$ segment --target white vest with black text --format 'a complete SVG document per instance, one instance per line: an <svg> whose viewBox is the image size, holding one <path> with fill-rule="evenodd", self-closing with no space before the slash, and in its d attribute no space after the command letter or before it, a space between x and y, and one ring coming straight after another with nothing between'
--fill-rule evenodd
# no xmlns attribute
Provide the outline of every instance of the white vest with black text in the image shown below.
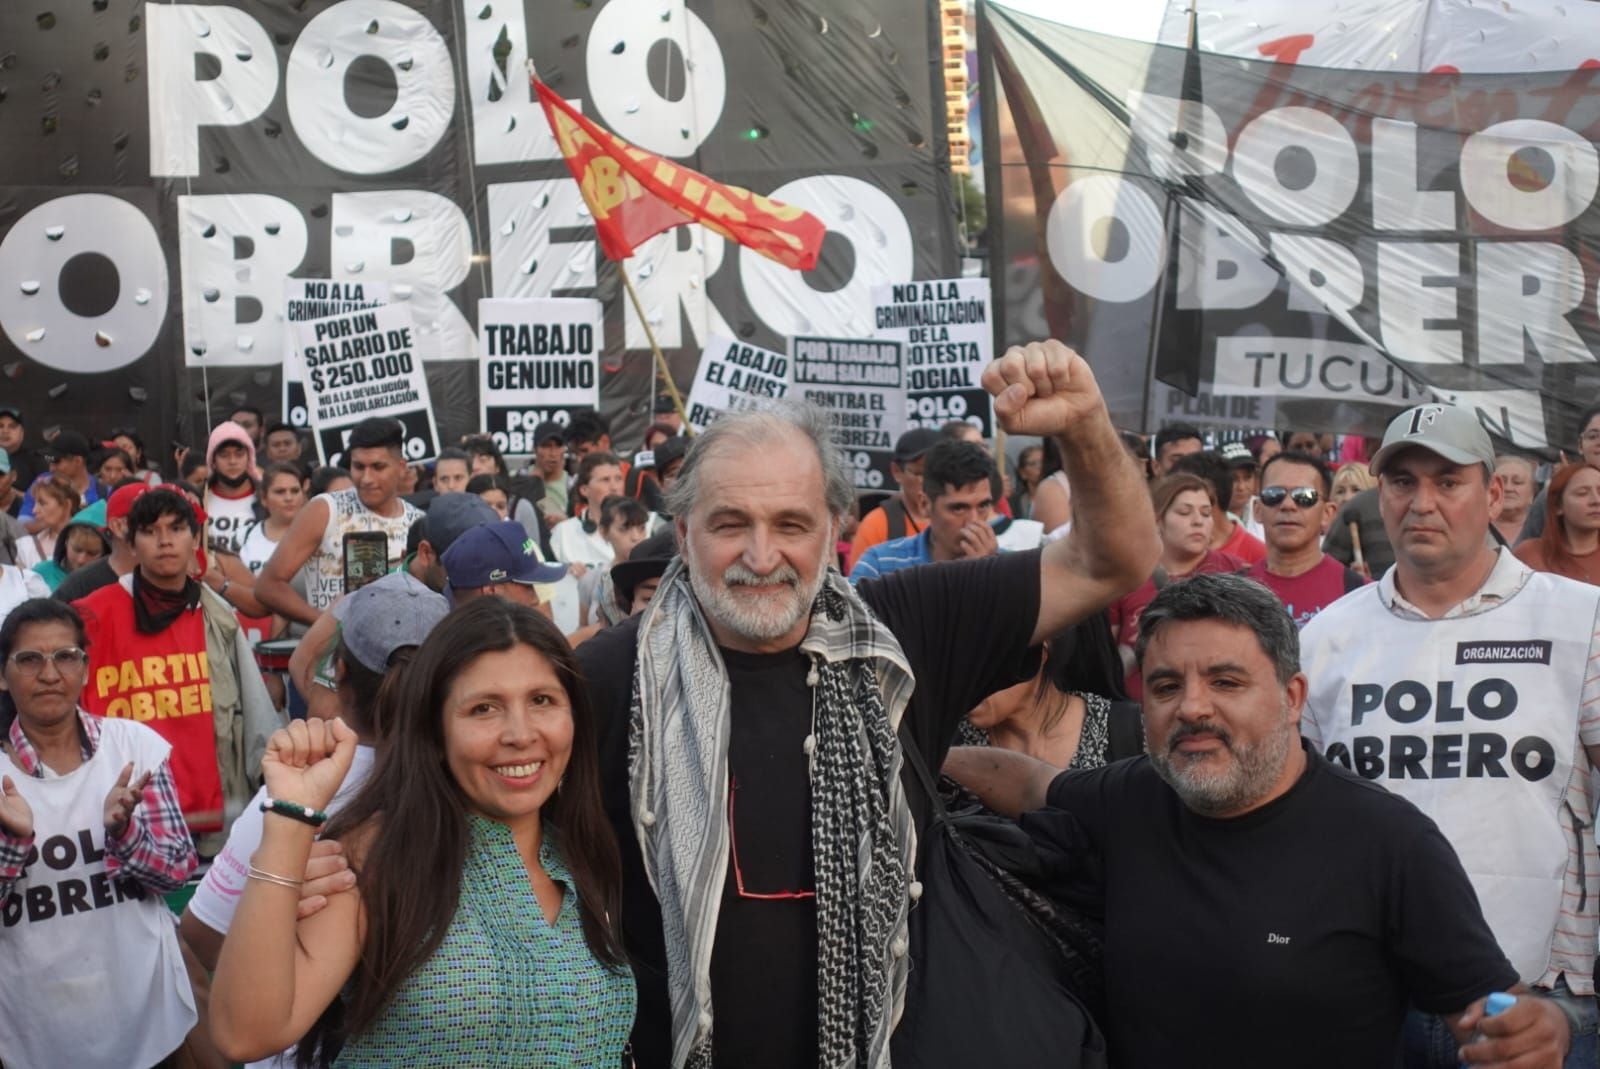
<svg viewBox="0 0 1600 1069"><path fill-rule="evenodd" d="M1301 730L1330 759L1410 800L1436 822L1461 859L1495 938L1525 982L1533 983L1545 972L1559 915L1569 846L1559 818L1575 763L1589 767L1578 736L1587 657L1600 610L1600 588L1534 572L1517 592L1488 611L1448 620L1403 619L1384 605L1377 583L1353 592L1320 613L1302 632L1303 667L1311 684ZM1592 834L1593 814L1576 814L1581 834Z"/></svg>
<svg viewBox="0 0 1600 1069"><path fill-rule="evenodd" d="M137 775L157 767L170 753L170 745L147 726L128 719L103 719L98 749L90 760L64 776L37 779L20 772L6 756L0 762L34 814L36 856L0 906L0 959L8 964L0 988L0 1061L9 1069L141 1069L159 1062L179 1046L197 1019L194 998L179 947L173 916L162 897L106 872L104 802L124 766L132 761Z"/></svg>

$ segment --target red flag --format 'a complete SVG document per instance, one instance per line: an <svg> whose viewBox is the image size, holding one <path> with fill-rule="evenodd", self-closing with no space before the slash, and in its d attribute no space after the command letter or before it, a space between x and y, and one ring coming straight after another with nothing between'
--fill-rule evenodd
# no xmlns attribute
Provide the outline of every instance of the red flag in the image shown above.
<svg viewBox="0 0 1600 1069"><path fill-rule="evenodd" d="M783 265L803 271L815 267L826 228L814 215L735 186L723 184L657 155L632 146L571 109L561 97L534 76L532 81L564 158L594 218L602 251L612 261L630 257L638 244L672 227L696 222Z"/></svg>

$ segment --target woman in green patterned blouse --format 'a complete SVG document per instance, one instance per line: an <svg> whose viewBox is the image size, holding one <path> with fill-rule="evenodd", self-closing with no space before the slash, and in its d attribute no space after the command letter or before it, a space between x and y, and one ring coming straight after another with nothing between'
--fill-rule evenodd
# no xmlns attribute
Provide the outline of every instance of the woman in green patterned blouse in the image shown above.
<svg viewBox="0 0 1600 1069"><path fill-rule="evenodd" d="M325 832L341 840L359 876L357 889L333 895L321 912L297 922L298 888L321 814L349 767L356 739L341 721L298 721L273 736L262 766L271 800L247 887L221 953L210 1005L212 1033L223 1053L237 1061L258 1058L300 1042L301 1065L486 1067L518 1066L613 1067L620 1065L633 1018L635 990L619 937L621 862L601 802L594 719L569 646L550 622L531 609L488 597L471 600L441 622L379 704L380 751L370 780Z"/></svg>

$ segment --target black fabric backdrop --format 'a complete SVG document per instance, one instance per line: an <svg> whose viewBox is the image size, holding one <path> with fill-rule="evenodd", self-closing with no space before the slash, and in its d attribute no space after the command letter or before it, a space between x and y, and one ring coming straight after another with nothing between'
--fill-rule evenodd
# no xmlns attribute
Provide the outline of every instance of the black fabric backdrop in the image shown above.
<svg viewBox="0 0 1600 1069"><path fill-rule="evenodd" d="M92 373L31 359L27 334L43 324L96 346L80 321L124 300L135 283L91 247L55 277L38 278L27 241L0 247L0 291L38 282L38 293L0 306L0 400L25 409L32 434L59 424L97 433L123 423L139 426L154 451L174 437L196 441L241 402L279 413L280 332L262 257L297 224L219 205L215 196L270 195L288 203L304 222L306 247L289 276L393 280L383 262L335 262L339 195L420 189L458 206L470 240L471 266L446 296L470 324L507 265L492 258L490 186L569 177L558 158L487 164L474 147L474 103L528 93L515 45L519 19L532 57L545 80L613 130L638 100L597 111L588 78L591 58L645 56L636 96L690 100L724 71L724 103L695 150L674 158L715 178L767 193L794 179L847 175L884 192L904 219L870 219L866 233L909 231L915 279L949 277L957 257L944 125L936 4L872 0L766 0L756 3L557 0L259 0L241 8L259 29L241 33L223 5L145 3L140 0L10 0L0 8L0 240L34 209L33 223L68 228L63 244L87 237L72 228L76 193L102 192L138 207L155 228L165 258L166 314L152 343L117 367ZM288 100L293 51L313 20L365 26L378 53L349 65L340 94L322 93L315 122L334 128L350 113L401 123L405 82L439 76L417 14L443 39L456 93L447 128L419 160L382 173L356 174L330 166L309 149ZM648 347L624 344L624 295L614 266L599 258L591 286L584 271L538 295L600 297L607 311L601 399L620 443L632 443L647 421L653 391ZM152 122L182 124L185 102L151 111L152 78L169 76L175 63L186 100L228 95L229 123L200 126L195 173L153 174ZM782 349L785 339L751 303L735 246L728 246L715 273L690 278L738 337ZM476 367L470 359L438 359L427 366L440 432L448 440L478 425ZM788 283L817 294L901 278L868 278L881 257L867 244L830 234L819 268ZM667 352L676 381L686 389L703 345L679 301L660 299L648 311L657 328L676 325L680 341ZM233 244L231 269L217 272L185 265L179 233L184 226ZM269 104L244 123L230 118L249 109L237 76L270 69L249 41L267 41L279 67ZM549 225L547 255L594 260L593 231ZM414 236L388 244L395 265L436 248ZM469 31L487 52L502 24L498 52L507 69L493 78L487 56L468 53ZM232 329L202 330L200 314L235 308ZM682 27L697 18L715 41L715 56ZM524 112L508 139L532 138L529 114ZM309 62L328 67L327 49L307 49ZM698 248L699 237L682 230L678 249ZM184 31L151 40L155 22ZM835 333L839 325L813 321L814 332ZM184 216L181 197L206 208Z"/></svg>

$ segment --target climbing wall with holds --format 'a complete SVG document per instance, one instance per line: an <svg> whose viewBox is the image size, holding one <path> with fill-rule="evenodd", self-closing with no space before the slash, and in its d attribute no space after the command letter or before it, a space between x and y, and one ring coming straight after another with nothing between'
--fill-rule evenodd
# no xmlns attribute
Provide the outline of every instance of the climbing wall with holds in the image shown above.
<svg viewBox="0 0 1600 1069"><path fill-rule="evenodd" d="M583 113L643 148L816 213L830 228L819 266L801 276L693 225L659 236L627 265L679 386L685 388L712 333L777 349L790 334L856 337L868 334L874 286L954 274L956 252L934 2L812 0L726 4L664 0L284 0L246 5L125 0L7 0L0 16L0 189L0 395L51 422L94 428L137 414L148 441L197 436L239 403L280 409L286 282L296 278L384 284L390 301L408 304L441 435L450 439L477 425L476 304L483 297L594 297L604 304L601 403L622 441L643 429L655 394L644 324L623 297L617 269L598 254L591 222L527 85L526 63Z"/></svg>

